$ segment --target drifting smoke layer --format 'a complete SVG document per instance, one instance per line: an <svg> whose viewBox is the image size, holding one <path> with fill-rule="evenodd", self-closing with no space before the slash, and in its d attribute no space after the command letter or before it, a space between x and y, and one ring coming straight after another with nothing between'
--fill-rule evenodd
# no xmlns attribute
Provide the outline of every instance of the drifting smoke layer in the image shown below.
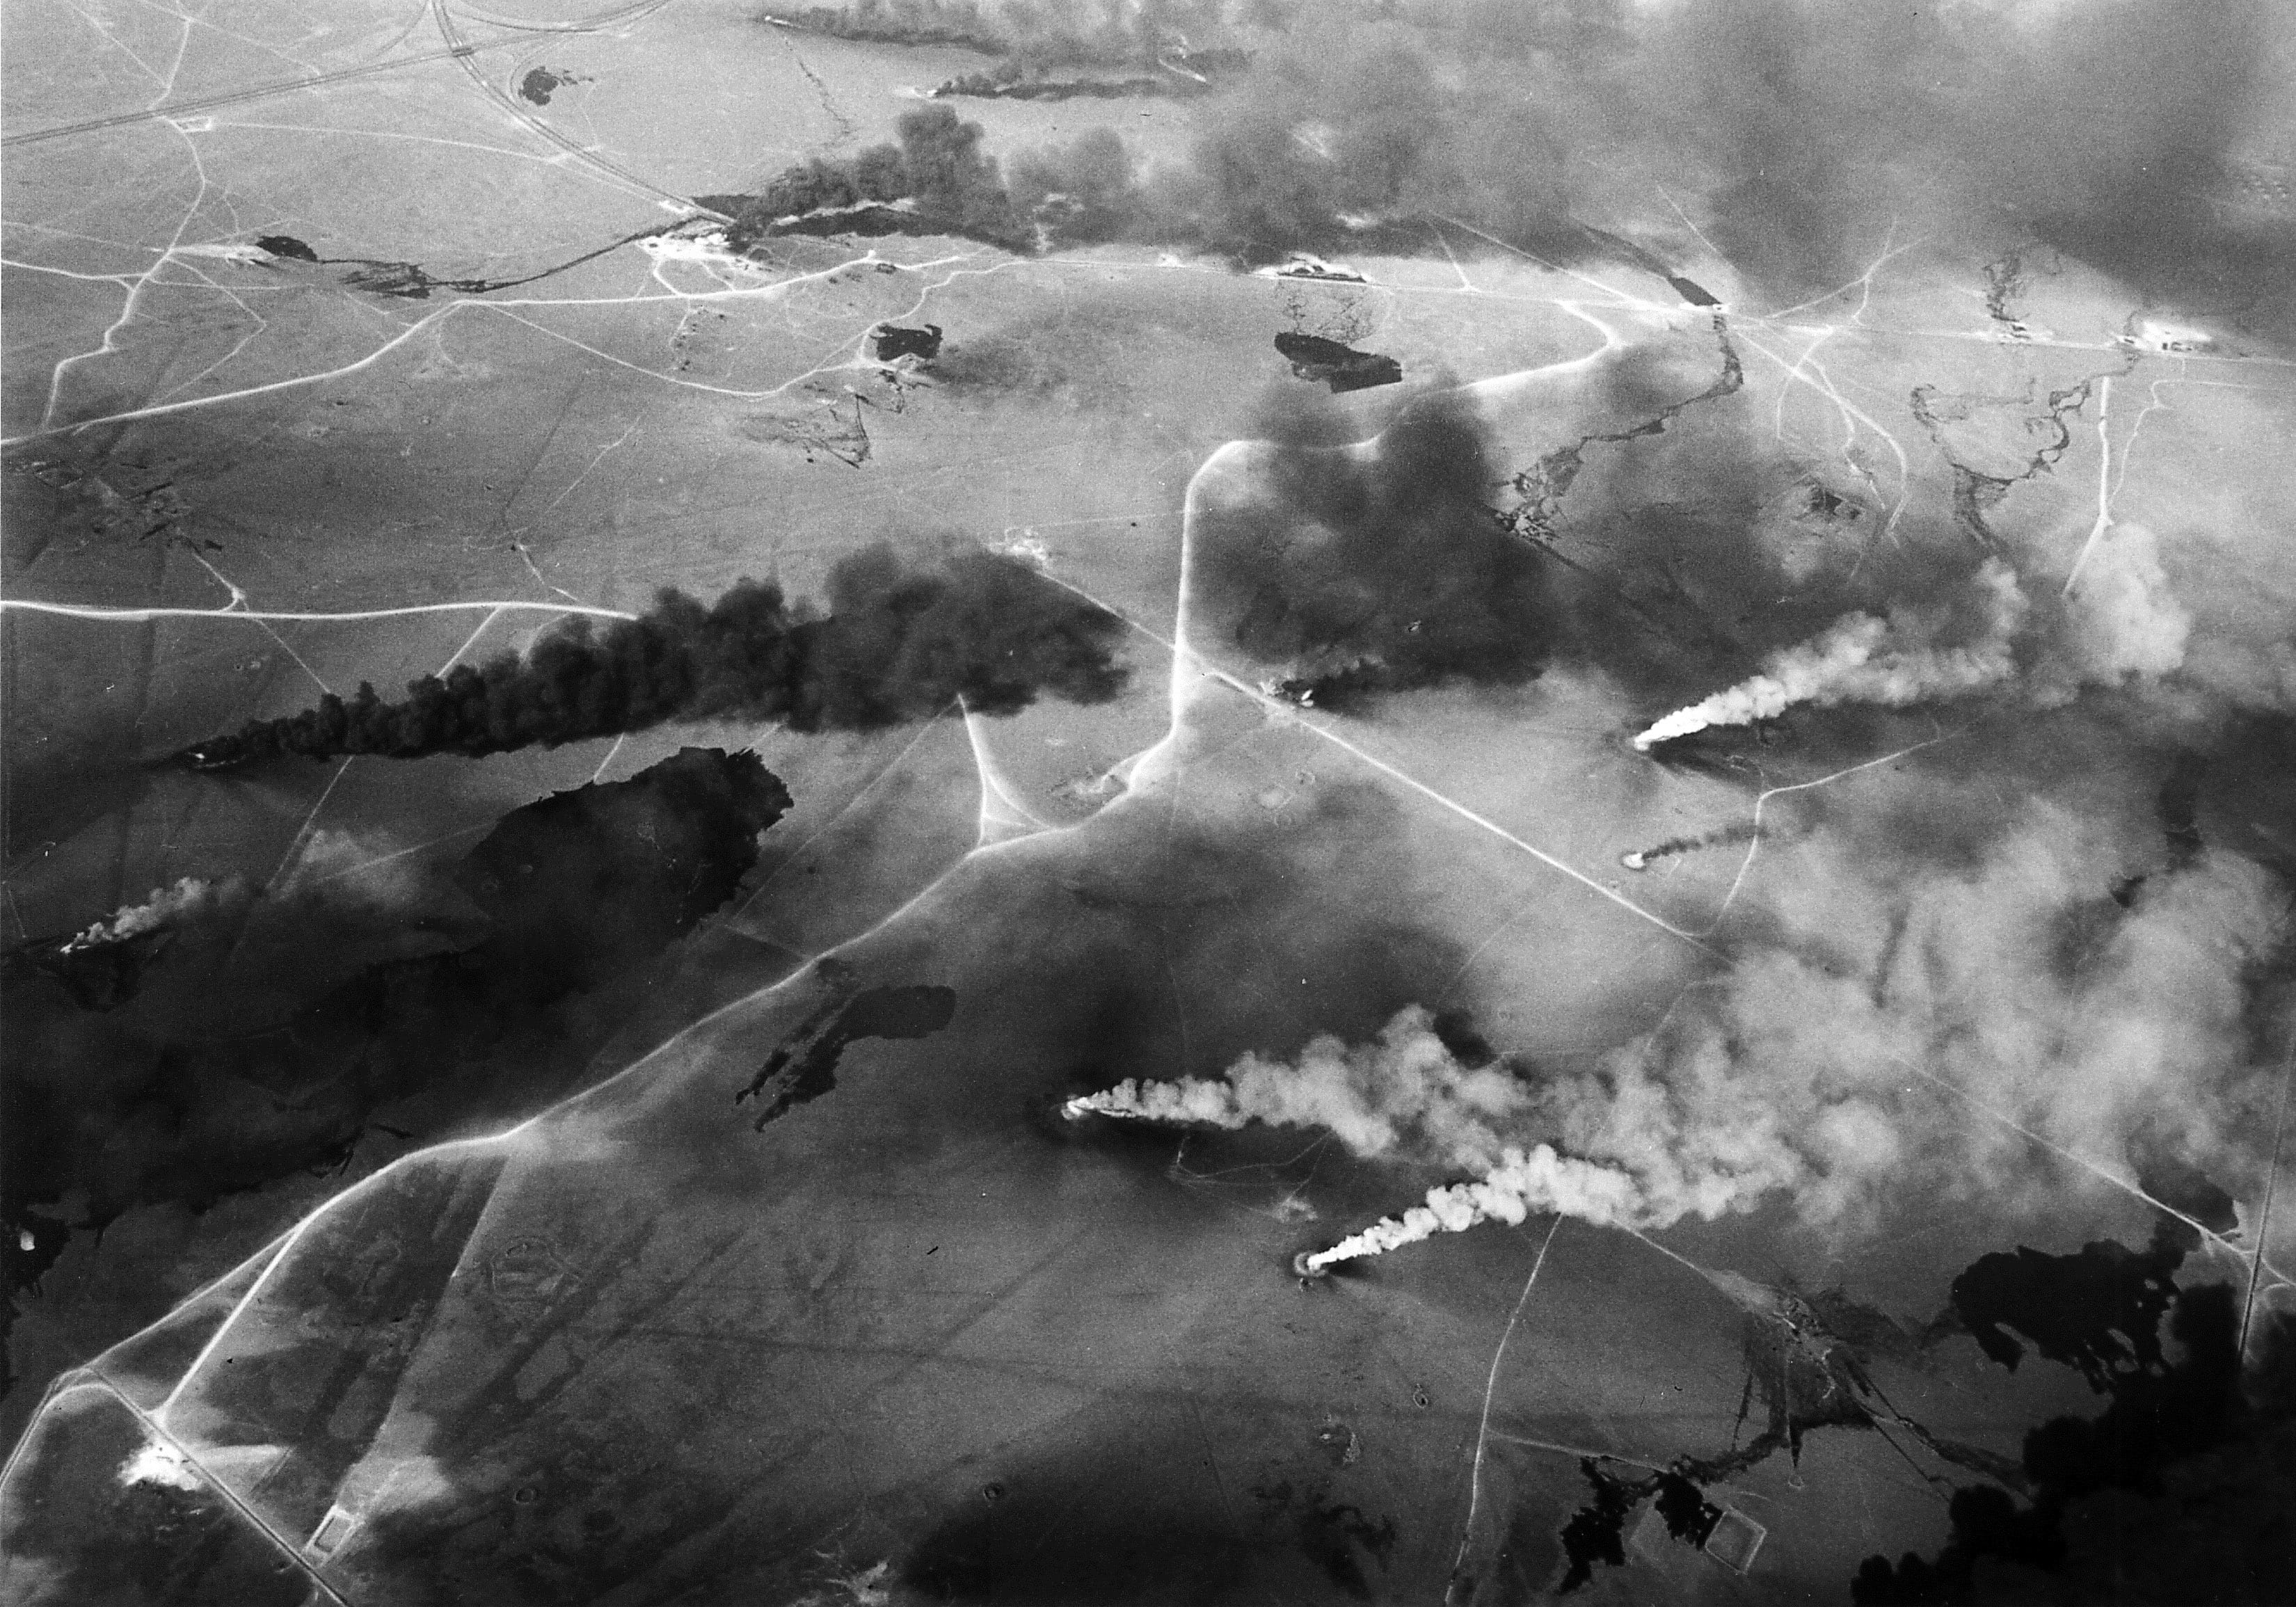
<svg viewBox="0 0 2296 1607"><path fill-rule="evenodd" d="M1846 843L1810 867L1809 916L1817 929L1744 955L1719 988L1688 999L1663 1030L1611 1053L1598 1072L1540 1086L1535 1144L1529 1134L1480 1181L1434 1191L1425 1206L1334 1248L1326 1259L1373 1252L1483 1219L1543 1209L1645 1229L1743 1210L1782 1193L1817 1223L1862 1217L1908 1175L1954 1192L2050 1186L2030 1174L2027 1134L2112 1169L2132 1170L2124 1158L2157 1142L2230 1168L2240 1185L2253 1184L2245 1136L2266 1130L2288 1030L2255 980L2289 936L2286 890L2251 860L2202 850L2145 878L2125 905L2100 892L2100 869L2128 852L2054 806L2035 805L1977 865L1956 876L1915 873L1902 887L1857 862L1875 847ZM1828 904L1855 897L1867 899L1873 919L1846 924Z"/></svg>
<svg viewBox="0 0 2296 1607"><path fill-rule="evenodd" d="M2128 841L2057 807L2038 802L1975 863L1948 875L1874 842L1830 841L1804 849L1808 904L1712 986L1685 996L1662 1029L1609 1053L1594 1072L1547 1077L1461 1066L1414 1005L1361 1046L1318 1038L1292 1063L1247 1054L1221 1079L1128 1084L1070 1103L1068 1111L1237 1127L1251 1121L1327 1127L1358 1154L1445 1164L1472 1176L1300 1262L1308 1272L1489 1220L1513 1222L1546 1210L1640 1231L1739 1212L1783 1195L1814 1224L1862 1219L1908 1181L1956 1193L2050 1187L2030 1168L2031 1138L2120 1174L2152 1149L2208 1157L2238 1192L2256 1184L2244 1134L2267 1131L2287 1031L2255 980L2288 938L2287 894L2267 870L2236 855ZM2135 863L2155 868L2115 891L2111 867Z"/></svg>
<svg viewBox="0 0 2296 1607"><path fill-rule="evenodd" d="M1999 560L1988 560L1974 578L1981 619L1975 640L1953 646L1938 646L1933 640L1945 621L1932 614L1908 611L1886 619L1863 613L1848 616L1812 641L1772 655L1764 672L1658 721L1633 740L1639 750L1716 726L1745 725L1777 715L1800 703L1829 706L1856 702L1897 707L1961 695L2004 683L2016 671L2012 644L2029 607L2013 570Z"/></svg>
<svg viewBox="0 0 2296 1607"><path fill-rule="evenodd" d="M1547 253L1587 253L1579 218L1602 221L1620 171L1649 172L1702 197L1704 234L1747 277L1777 291L1838 284L1896 217L1899 237L1965 225L2033 231L2111 266L2152 270L2253 250L2264 243L2212 210L2211 186L2225 158L2275 116L2275 44L2287 39L2284 12L2259 1L2114 0L2079 6L1978 4L1910 9L1874 0L1716 0L1694 5L1489 0L1478 5L1324 7L1269 52L1198 145L1188 170L1150 190L1214 244L1258 255L1335 243L1355 228L1432 212L1459 217Z"/></svg>
<svg viewBox="0 0 2296 1607"><path fill-rule="evenodd" d="M1327 1128L1358 1156L1381 1157L1404 1153L1483 1170L1478 1180L1430 1190L1425 1203L1302 1260L1308 1272L1494 1218L1517 1224L1533 1211L1559 1210L1605 1226L1643 1226L1651 1209L1635 1177L1625 1170L1560 1155L1546 1143L1524 1147L1504 1136L1528 1124L1544 1103L1529 1083L1505 1066L1466 1067L1436 1031L1431 1013L1415 1004L1398 1013L1371 1042L1351 1047L1326 1034L1310 1041L1293 1062L1246 1054L1220 1078L1160 1083L1130 1078L1103 1092L1068 1101L1062 1113L1070 1119L1089 1115L1238 1128L1251 1123Z"/></svg>
<svg viewBox="0 0 2296 1607"><path fill-rule="evenodd" d="M1107 131L1016 158L1008 189L972 126L937 105L904 117L899 143L789 168L762 195L702 198L737 217L736 243L795 214L858 208L870 232L961 233L1011 249L1125 238L1271 261L1299 249L1435 252L1431 228L1462 224L1562 258L1613 256L1653 265L1613 231L1618 170L1659 173L1703 220L1702 236L1749 281L1786 297L1838 285L1885 234L2038 235L2119 272L2162 276L2196 266L2277 273L2291 250L2286 225L2227 206L2227 166L2279 116L2271 64L2289 36L2264 0L2118 0L2077 7L1980 4L1912 10L1870 0L1729 0L1669 7L1604 0L1402 6L1331 1L1305 12L1264 3L1244 9L1191 5L1185 30L1160 7L907 7L808 12L808 24L857 37L945 40L1035 56L1159 61L1170 86L1208 86L1172 49L1216 29L1257 48L1212 51L1224 70L1187 159L1138 175L1135 155Z"/></svg>
<svg viewBox="0 0 2296 1607"><path fill-rule="evenodd" d="M962 553L934 571L909 571L889 547L879 546L840 561L829 578L829 616L786 604L777 585L743 579L709 607L667 589L645 616L597 628L582 617L540 637L524 659L512 653L411 683L405 701L386 703L365 684L348 701L328 693L315 709L195 745L184 757L203 769L280 754L417 757L443 751L473 756L641 730L672 720L728 717L775 720L798 731L875 728L931 717L961 697L977 714L1012 714L1045 692L1087 704L1114 697L1126 676L1111 656L1121 623L1009 557Z"/></svg>

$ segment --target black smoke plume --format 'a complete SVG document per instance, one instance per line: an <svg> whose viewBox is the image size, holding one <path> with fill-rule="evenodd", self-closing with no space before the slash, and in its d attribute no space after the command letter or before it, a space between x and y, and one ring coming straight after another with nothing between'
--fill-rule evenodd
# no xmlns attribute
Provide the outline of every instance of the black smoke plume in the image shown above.
<svg viewBox="0 0 2296 1607"><path fill-rule="evenodd" d="M860 0L849 5L821 5L764 12L758 19L841 38L911 45L964 49L1002 58L999 70L1025 71L1062 65L1114 67L1157 64L1191 71L1227 63L1233 52L1192 50L1184 43L1218 32L1229 12L1246 10L1226 0L1129 0L1124 4L997 4L972 0Z"/></svg>
<svg viewBox="0 0 2296 1607"><path fill-rule="evenodd" d="M882 545L840 560L829 577L827 616L786 602L777 584L742 579L709 608L676 590L664 590L644 617L599 627L580 616L541 636L524 657L511 653L410 683L405 700L386 702L365 683L348 701L328 693L314 709L260 723L185 749L180 757L197 768L215 768L280 755L475 756L643 730L673 720L729 717L773 721L801 732L873 729L930 717L960 698L977 714L1013 714L1046 692L1085 704L1114 697L1127 674L1111 658L1121 622L1008 557L964 553L931 570L912 570Z"/></svg>
<svg viewBox="0 0 2296 1607"><path fill-rule="evenodd" d="M1484 498L1500 477L1490 464L1486 428L1470 398L1450 391L1428 393L1404 406L1367 455L1278 437L1272 477L1278 504L1223 514L1199 550L1202 596L1217 627L1257 659L1283 666L1287 692L1318 707L1341 709L1374 693L1456 681L1516 685L1536 677L1562 638L1562 620L1551 597L1542 557L1505 532Z"/></svg>
<svg viewBox="0 0 2296 1607"><path fill-rule="evenodd" d="M775 233L847 232L958 234L1021 250L1030 242L994 160L981 150L982 127L962 119L948 106L935 104L904 112L895 124L898 143L872 146L844 160L816 157L785 169L758 195L711 195L700 200L734 219L728 239L739 249Z"/></svg>
<svg viewBox="0 0 2296 1607"><path fill-rule="evenodd" d="M1453 218L1556 259L1620 256L1620 227L1692 247L1669 207L1634 200L1663 187L1751 284L1796 299L1839 285L1893 237L2040 239L2143 282L2196 275L2227 290L2286 268L2292 230L2240 201L2237 167L2279 117L2274 61L2289 45L2288 23L2264 0L2123 0L2078 8L1902 7L1874 0L1734 0L1658 9L1612 0L1476 5L1330 6L1258 54L1250 75L1216 99L1188 163L1155 177L1142 226L1257 260L1341 245L1435 253L1429 221Z"/></svg>
<svg viewBox="0 0 2296 1607"><path fill-rule="evenodd" d="M1057 60L1155 61L1173 85L1210 93L1188 156L1146 173L1111 131L1014 158L1008 191L972 126L938 105L903 117L899 143L788 168L762 196L702 198L739 218L737 245L798 213L817 216L783 230L963 234L1011 249L1120 239L1197 247L1260 263L1301 250L1439 255L1439 231L1467 226L1559 261L1611 259L1680 279L1632 234L1683 252L1710 245L1763 294L1795 300L1840 286L1892 240L2054 245L2149 286L2208 286L2220 301L2273 291L2296 254L2296 230L2243 193L2243 172L2282 118L2272 62L2292 41L2267 0L2119 0L2041 15L2037 8L1902 8L1876 0L1731 0L1656 10L1621 0L1402 6L1338 1L1306 15L1275 7L1089 8L906 5L807 13L808 23L854 37L955 42L1009 57L975 92L1011 94L1013 77ZM1229 24L1266 49L1203 53L1222 70L1208 79L1172 42L1182 21L1197 29ZM1702 234L1635 198L1664 191Z"/></svg>
<svg viewBox="0 0 2296 1607"><path fill-rule="evenodd" d="M1136 158L1116 131L1100 127L1063 143L1050 144L1016 157L1011 162L1010 196L1013 208L1032 219L1054 243L1090 244L1115 239L1136 228L1141 203Z"/></svg>

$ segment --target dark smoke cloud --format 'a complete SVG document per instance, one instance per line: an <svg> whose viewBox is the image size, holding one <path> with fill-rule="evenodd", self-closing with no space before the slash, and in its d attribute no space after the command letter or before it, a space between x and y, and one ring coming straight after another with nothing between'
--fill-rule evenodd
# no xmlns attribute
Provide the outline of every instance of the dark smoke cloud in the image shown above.
<svg viewBox="0 0 2296 1607"><path fill-rule="evenodd" d="M1325 421L1313 412L1277 419L1271 474L1275 504L1222 514L1197 545L1198 594L1215 627L1257 660L1282 666L1289 691L1326 708L1343 708L1370 693L1460 681L1516 685L1538 676L1563 631L1540 556L1504 530L1485 498L1499 476L1491 464L1487 430L1470 398L1442 390L1406 403L1372 447L1362 451L1319 445Z"/></svg>
<svg viewBox="0 0 2296 1607"><path fill-rule="evenodd" d="M1465 175L1453 145L1456 117L1432 67L1405 29L1378 26L1354 33L1300 39L1248 84L1214 106L1191 153L1189 171L1163 181L1158 210L1176 216L1203 245L1254 260L1270 259L1293 248L1331 246L1350 232L1342 218L1447 212L1465 207ZM1424 229L1414 225L1398 243L1406 250L1432 250Z"/></svg>
<svg viewBox="0 0 2296 1607"><path fill-rule="evenodd" d="M1003 57L1005 68L1026 70L1057 66L1131 66L1193 59L1183 42L1206 40L1232 12L1272 12L1267 4L1235 6L1227 0L1089 0L1082 4L1045 3L1039 0L858 0L851 5L776 8L763 14L795 26L840 37L917 45L953 46Z"/></svg>
<svg viewBox="0 0 2296 1607"><path fill-rule="evenodd" d="M2271 11L2252 0L2195 5L2146 0L2063 8L1898 7L1871 0L1817 6L1802 0L1728 0L1673 12L1630 63L1644 90L1634 109L1660 119L1670 142L1708 166L1709 234L1760 283L1784 290L1822 290L1851 272L1896 217L1905 233L1960 224L2030 230L2112 267L2144 271L2211 256L2237 245L2210 209L2220 162L2250 129L2269 90Z"/></svg>
<svg viewBox="0 0 2296 1607"><path fill-rule="evenodd" d="M1027 250L1030 241L994 160L981 150L983 129L976 123L962 120L950 107L937 104L906 111L895 124L899 143L872 146L847 160L816 157L783 170L759 195L710 195L699 200L735 219L729 236L738 248L776 233L858 230L865 233L954 234L1017 250ZM839 214L808 221L808 214Z"/></svg>
<svg viewBox="0 0 2296 1607"><path fill-rule="evenodd" d="M562 1094L662 980L655 966L731 896L758 859L758 836L791 807L789 792L753 754L688 748L627 780L563 791L513 811L437 882L379 908L297 891L169 901L171 946L149 962L141 992L90 1003L50 974L12 974L5 997L6 1098L0 1200L8 1241L31 1231L37 1251L11 1257L15 1289L32 1284L61 1252L71 1230L101 1232L127 1210L168 1203L201 1213L226 1197L345 1163L379 1114L410 1129L401 1138L440 1136L481 1117L518 1114ZM400 948L330 986L325 950ZM458 903L464 918L409 936L421 910ZM750 955L750 985L770 955ZM127 1329L158 1315L130 1312Z"/></svg>
<svg viewBox="0 0 2296 1607"><path fill-rule="evenodd" d="M1559 260L1605 258L1669 271L1634 235L1680 254L1717 247L1752 287L1783 299L1818 294L1854 276L1888 237L1984 250L2042 241L2144 283L2203 287L2218 300L2269 294L2296 251L2289 225L2238 203L2228 168L2286 116L2277 63L2296 46L2269 0L2108 0L2094 6L1898 6L1878 0L1723 0L1655 9L1620 0L1465 5L1334 4L1315 8L874 5L806 14L808 24L854 37L964 43L1008 55L997 80L1060 61L1156 62L1176 83L1209 91L1188 158L1145 171L1110 131L1016 157L1008 190L970 125L939 105L905 115L899 144L789 168L763 196L703 198L759 235L789 214L879 204L873 219L824 217L823 226L963 234L1015 250L1126 238L1268 261L1297 250L1436 253L1435 230L1462 223ZM1218 48L1219 76L1175 75L1182 37L1250 40L1251 52Z"/></svg>
<svg viewBox="0 0 2296 1607"><path fill-rule="evenodd" d="M1141 203L1136 175L1138 160L1113 129L1095 128L1065 143L1051 144L1017 157L1011 163L1010 194L1013 207L1038 224L1054 244L1089 244L1116 239L1136 225Z"/></svg>
<svg viewBox="0 0 2296 1607"><path fill-rule="evenodd" d="M2288 229L2226 212L2224 165L2271 119L2287 28L2266 0L2114 0L2091 7L1902 7L1874 0L1725 0L1654 10L1618 0L1571 0L1571 4L1324 8L1260 53L1249 77L1214 102L1188 164L1154 176L1133 204L1136 231L1260 259L1353 241L1370 249L1431 251L1428 219L1452 217L1552 257L1617 255L1623 242L1589 228L1644 230L1684 250L1694 247L1659 192L1677 200L1748 281L1777 296L1816 293L1854 275L1887 234L2041 238L2120 273L2256 276L2289 258Z"/></svg>
<svg viewBox="0 0 2296 1607"><path fill-rule="evenodd" d="M775 721L798 731L877 728L931 717L961 697L978 714L1013 714L1045 692L1086 704L1114 697L1127 675L1111 659L1121 622L1008 557L961 553L934 570L912 570L882 545L840 560L829 577L827 617L786 603L777 584L742 579L709 607L668 589L645 616L598 627L581 616L540 637L524 657L511 653L410 683L406 700L387 703L366 684L348 701L331 693L304 714L250 725L184 750L190 763L209 768L283 754L414 757L446 752L473 756L646 729L671 720L730 717Z"/></svg>

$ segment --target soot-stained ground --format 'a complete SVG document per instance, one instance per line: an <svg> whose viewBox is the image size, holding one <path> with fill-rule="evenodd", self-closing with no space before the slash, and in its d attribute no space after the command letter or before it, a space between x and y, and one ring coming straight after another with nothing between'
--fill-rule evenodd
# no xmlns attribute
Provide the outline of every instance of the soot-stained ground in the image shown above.
<svg viewBox="0 0 2296 1607"><path fill-rule="evenodd" d="M524 7L515 19L376 0L290 30L256 7L29 4L6 56L4 732L7 1363L0 1595L36 1602L1529 1603L2266 1600L2289 1573L2291 884L2296 881L2296 572L2277 538L2290 421L2285 18L2135 0L1956 21L1747 0L1714 9L999 5Z"/></svg>

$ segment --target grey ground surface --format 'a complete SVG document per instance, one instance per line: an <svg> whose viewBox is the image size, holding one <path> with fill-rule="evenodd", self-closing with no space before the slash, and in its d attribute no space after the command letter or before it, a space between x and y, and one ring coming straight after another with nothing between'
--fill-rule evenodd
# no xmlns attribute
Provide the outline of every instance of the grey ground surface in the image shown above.
<svg viewBox="0 0 2296 1607"><path fill-rule="evenodd" d="M70 932L185 875L263 890L228 955L163 951L133 1010L226 1039L217 999L323 988L461 930L443 873L509 810L703 746L754 749L794 796L733 898L552 1028L548 1067L375 1103L338 1155L250 1186L149 1192L64 1243L15 1305L0 1535L11 1600L340 1603L1530 1601L1556 1587L1593 1464L1630 1480L1791 1427L1795 1443L1700 1481L1729 1517L1704 1552L1670 1537L1644 1491L1581 1601L1842 1602L1863 1558L1939 1551L1952 1490L2015 1463L2034 1424L2102 1405L2070 1365L2003 1366L1936 1318L1957 1275L1990 1251L2146 1244L2165 1216L2130 1136L2186 1063L2267 1041L2296 839L2296 794L2266 750L2296 703L2287 439L2296 373L2254 325L2146 298L2067 253L2004 258L1881 239L1853 281L1799 307L1764 298L1685 229L1677 262L1721 309L1620 261L1564 268L1464 229L1431 255L1350 254L1351 281L1248 274L1212 255L1118 243L1025 257L956 236L792 239L742 258L686 204L869 139L973 55L802 35L723 5L205 7L28 4L9 20L6 942ZM1265 438L1300 387L1270 339L1290 330L1395 356L1410 383L1332 400L1358 446L1310 451L1376 461L1414 406L1467 406L1489 443L1492 502L1553 515L1529 540L1724 632L1803 604L1715 587L1620 532L1736 521L1785 578L2000 557L2045 615L2093 562L2120 588L1971 700L1918 701L1731 736L1698 764L1659 764L1627 739L1710 685L1616 668L1596 644L1517 684L1406 688L1344 712L1285 694L1219 557L1277 529L1293 470ZM147 764L211 734L525 642L557 617L772 574L800 594L875 541L1013 552L1127 622L1119 699L821 736L719 721L473 759L344 758L215 776ZM1462 1176L1436 1156L1362 1156L1316 1127L1213 1130L1062 1118L1073 1096L1374 1036L1406 1005L1458 1011L1510 1062L1571 1078L1724 996L1732 1054L1674 1069L1654 1107L1708 1124L1662 1156L1620 1123L1577 1135L1622 1166L1698 1175L1731 1198L1642 1232L1542 1209L1300 1279L1292 1263ZM2255 1219L2276 1160L2267 1069L2188 1101L2187 1159L2237 1202L2240 1228L2194 1234L2183 1275L2284 1312L2296 1242ZM832 1086L767 1119L736 1095L858 996L950 989L945 1025L846 1043ZM1106 122L1158 157L1186 148L1185 102L968 102L1001 154ZM436 281L533 274L661 225L671 228L511 291L391 298L347 283L338 259L417 264ZM2154 814L2178 743L2272 717L2220 748L2180 849ZM947 330L945 373L879 364L870 332L883 320ZM262 922L350 888L365 902L337 948ZM110 1044L55 994L56 1042L96 1062ZM1832 1091L1832 1054L1867 1068L1838 1106ZM253 1127L296 1118L242 1089ZM2142 638L2177 613L2172 659Z"/></svg>

